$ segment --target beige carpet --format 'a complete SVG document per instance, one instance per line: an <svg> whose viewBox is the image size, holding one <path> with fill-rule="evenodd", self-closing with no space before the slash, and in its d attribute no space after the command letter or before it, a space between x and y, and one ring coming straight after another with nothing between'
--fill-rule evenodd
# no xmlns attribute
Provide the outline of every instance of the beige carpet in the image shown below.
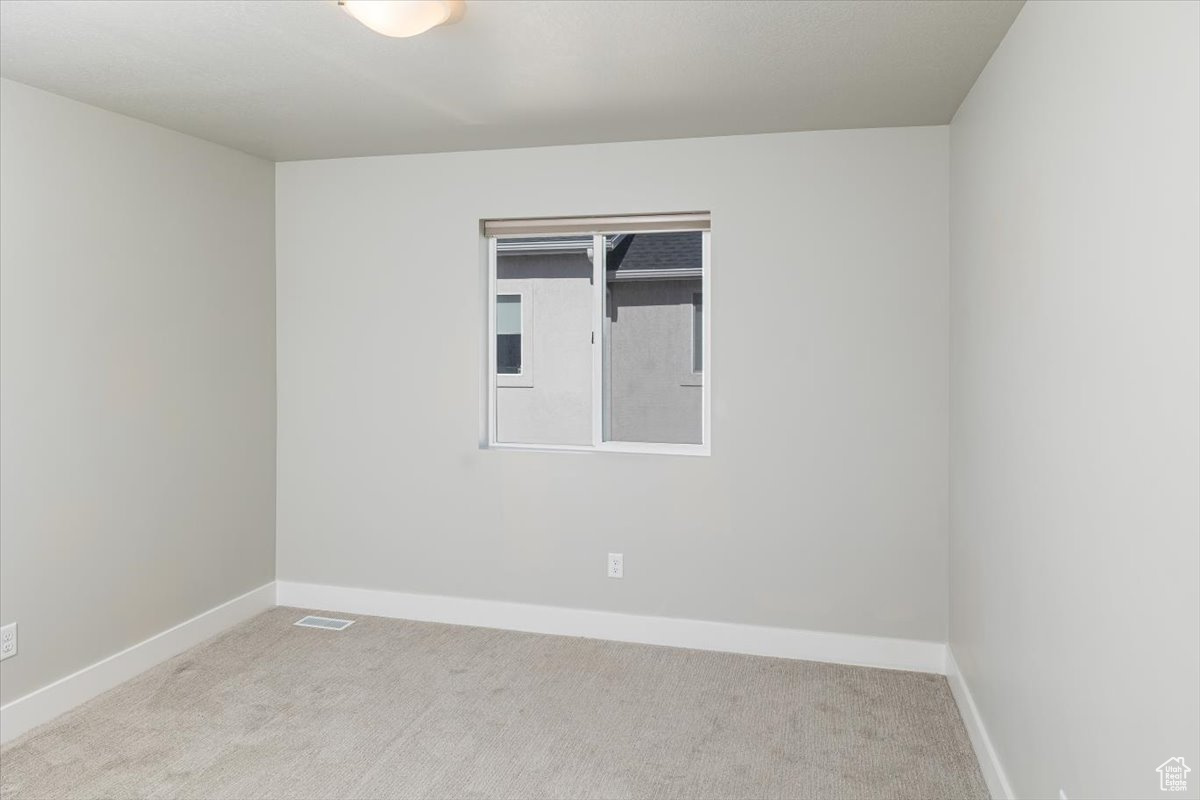
<svg viewBox="0 0 1200 800"><path fill-rule="evenodd" d="M945 679L940 676L362 617L343 633L293 627L301 611L276 608L132 680L10 744L0 755L2 798L922 798L987 798L986 789Z"/></svg>

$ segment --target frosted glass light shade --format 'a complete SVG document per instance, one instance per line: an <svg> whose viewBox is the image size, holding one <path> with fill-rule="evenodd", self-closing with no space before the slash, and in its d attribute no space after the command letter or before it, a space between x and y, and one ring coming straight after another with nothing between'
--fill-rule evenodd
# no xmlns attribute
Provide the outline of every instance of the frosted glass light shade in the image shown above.
<svg viewBox="0 0 1200 800"><path fill-rule="evenodd" d="M339 0L339 4L347 13L372 30L389 37L412 37L451 20L452 16L461 15L462 0Z"/></svg>

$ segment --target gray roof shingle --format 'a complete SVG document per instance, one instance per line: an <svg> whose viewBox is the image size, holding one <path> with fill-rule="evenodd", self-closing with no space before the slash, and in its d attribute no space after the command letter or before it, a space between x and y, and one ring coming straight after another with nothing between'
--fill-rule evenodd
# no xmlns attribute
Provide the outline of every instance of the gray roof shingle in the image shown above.
<svg viewBox="0 0 1200 800"><path fill-rule="evenodd" d="M607 258L607 267L609 271L676 270L700 270L702 265L702 233L695 231L640 234L624 234L619 236Z"/></svg>

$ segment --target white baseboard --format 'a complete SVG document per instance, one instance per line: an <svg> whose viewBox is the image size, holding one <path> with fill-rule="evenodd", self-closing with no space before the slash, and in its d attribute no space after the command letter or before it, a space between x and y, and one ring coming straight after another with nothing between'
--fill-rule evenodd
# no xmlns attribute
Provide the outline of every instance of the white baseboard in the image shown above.
<svg viewBox="0 0 1200 800"><path fill-rule="evenodd" d="M275 605L275 586L272 582L226 602L113 655L0 707L0 742L6 742L211 637Z"/></svg>
<svg viewBox="0 0 1200 800"><path fill-rule="evenodd" d="M945 643L936 642L660 617L476 599L405 593L280 581L276 583L278 605L307 609L609 640L936 673L945 674Z"/></svg>
<svg viewBox="0 0 1200 800"><path fill-rule="evenodd" d="M946 673L948 681L981 768L985 780L993 800L1013 800L1015 796L966 682L954 658L952 650L947 645L946 654Z"/></svg>

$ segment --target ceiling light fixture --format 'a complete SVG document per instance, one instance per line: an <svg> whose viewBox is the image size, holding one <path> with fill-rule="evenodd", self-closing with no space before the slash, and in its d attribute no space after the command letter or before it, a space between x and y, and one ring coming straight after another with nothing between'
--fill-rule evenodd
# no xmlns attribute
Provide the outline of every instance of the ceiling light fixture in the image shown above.
<svg viewBox="0 0 1200 800"><path fill-rule="evenodd" d="M465 11L465 0L337 0L342 9L371 30L389 37L411 37L427 31L436 26L458 21Z"/></svg>

